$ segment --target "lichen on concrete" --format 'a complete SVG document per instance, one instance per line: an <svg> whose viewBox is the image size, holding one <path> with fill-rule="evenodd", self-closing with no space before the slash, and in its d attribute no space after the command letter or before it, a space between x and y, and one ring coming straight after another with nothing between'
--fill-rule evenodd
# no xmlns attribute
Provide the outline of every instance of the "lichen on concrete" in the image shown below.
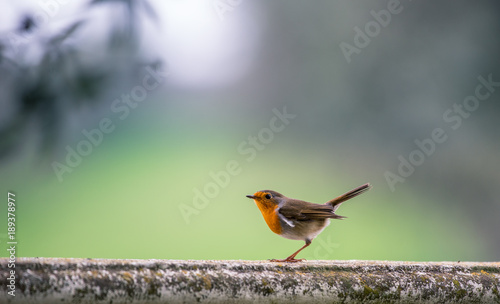
<svg viewBox="0 0 500 304"><path fill-rule="evenodd" d="M8 296L5 283L0 290L0 302L25 303L186 303L196 302L205 303L357 303L500 303L500 263L458 263L450 262L428 263L377 261L307 261L295 264L273 263L266 261L195 261L173 260L112 260L90 259L21 258L16 263L17 282L15 298ZM0 280L5 282L8 276L7 259L0 259Z"/></svg>

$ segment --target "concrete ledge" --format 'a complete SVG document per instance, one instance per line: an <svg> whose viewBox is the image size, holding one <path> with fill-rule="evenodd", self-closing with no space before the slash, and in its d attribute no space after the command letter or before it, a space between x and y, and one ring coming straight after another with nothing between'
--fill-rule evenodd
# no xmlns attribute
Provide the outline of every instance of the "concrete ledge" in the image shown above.
<svg viewBox="0 0 500 304"><path fill-rule="evenodd" d="M212 303L334 303L338 302L389 303L442 303L446 302L479 303L500 303L500 263L442 262L430 263L378 261L308 261L296 264L284 264L261 261L195 261L173 260L119 260L40 258L18 258L16 262L16 297L8 295L8 259L0 258L0 303L9 303L189 303L193 302Z"/></svg>

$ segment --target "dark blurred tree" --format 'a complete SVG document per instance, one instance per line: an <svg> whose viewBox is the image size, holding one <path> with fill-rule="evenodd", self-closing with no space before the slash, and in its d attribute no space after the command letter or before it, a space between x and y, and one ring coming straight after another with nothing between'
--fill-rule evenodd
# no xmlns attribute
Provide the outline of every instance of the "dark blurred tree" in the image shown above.
<svg viewBox="0 0 500 304"><path fill-rule="evenodd" d="M37 25L31 15L24 15L15 31L0 35L0 102L4 112L0 119L0 159L12 154L21 148L30 130L36 130L40 139L40 153L45 154L53 149L65 127L65 119L84 105L96 105L105 101L126 85L137 81L140 69L146 65L157 67L161 63L156 59L152 62L147 62L138 47L139 35L138 25L141 17L146 17L154 21L158 18L147 0L92 0L85 9L91 9L95 6L108 6L119 5L126 11L122 23L114 22L105 46L95 51L100 56L88 56L83 49L81 41L75 39L79 30L92 20L76 20L70 25L41 43L42 54L38 61L26 55L36 42ZM24 42L13 45L13 35Z"/></svg>

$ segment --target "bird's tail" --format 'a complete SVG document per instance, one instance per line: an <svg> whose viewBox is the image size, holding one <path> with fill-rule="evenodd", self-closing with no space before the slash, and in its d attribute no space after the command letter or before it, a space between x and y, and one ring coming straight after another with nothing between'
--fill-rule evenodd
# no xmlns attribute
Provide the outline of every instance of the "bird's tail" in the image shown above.
<svg viewBox="0 0 500 304"><path fill-rule="evenodd" d="M334 212L340 205L342 203L359 195L367 191L371 188L371 184L367 183L352 190L329 201L324 204L330 205L334 208Z"/></svg>

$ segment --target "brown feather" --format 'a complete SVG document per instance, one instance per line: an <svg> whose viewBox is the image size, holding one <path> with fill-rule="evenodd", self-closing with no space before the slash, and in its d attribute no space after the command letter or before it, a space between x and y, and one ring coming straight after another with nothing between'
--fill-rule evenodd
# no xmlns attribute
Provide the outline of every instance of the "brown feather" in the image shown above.
<svg viewBox="0 0 500 304"><path fill-rule="evenodd" d="M339 219L344 217L335 214L332 206L328 205L321 205L293 199L289 199L285 205L279 208L279 212L288 219L300 221L315 220L330 218L335 218Z"/></svg>

